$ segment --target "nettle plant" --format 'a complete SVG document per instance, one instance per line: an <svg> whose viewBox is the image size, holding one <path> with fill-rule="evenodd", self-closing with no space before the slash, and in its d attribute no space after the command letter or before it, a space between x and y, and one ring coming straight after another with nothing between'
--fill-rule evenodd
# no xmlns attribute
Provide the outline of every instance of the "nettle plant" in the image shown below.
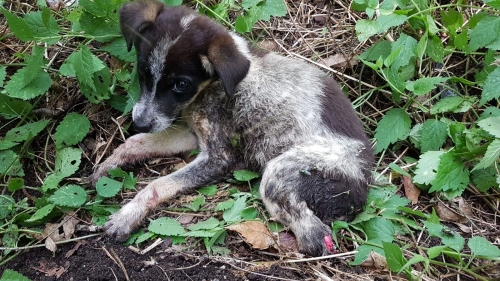
<svg viewBox="0 0 500 281"><path fill-rule="evenodd" d="M388 151L396 151L403 147L408 147L419 155L419 160L408 157L396 160L403 165L416 168L408 172L394 163L389 166L396 172L411 178L419 188L448 199L459 197L470 184L483 193L500 187L500 173L498 167L500 152L500 112L498 100L500 96L500 69L496 51L500 50L500 1L485 1L482 7L462 3L441 5L431 1L419 0L354 0L352 8L366 13L368 19L358 20L355 29L359 40L363 42L370 39L379 40L359 56L364 65L372 69L384 83L378 90L377 95L386 94L392 104L378 124L375 135L376 143L375 152L383 156ZM443 265L460 269L480 279L479 275L469 268L471 259L478 257L495 260L500 259L500 250L482 237L476 236L469 238L465 249L465 240L462 236L440 224L439 218L433 213L429 215L405 207L409 201L391 194L388 190L372 189L368 207L350 226L364 232L364 244L360 246L354 264L358 264L367 259L372 251L384 255L391 270L395 272L404 272L412 279L411 264L424 263L423 274L429 270L429 265ZM424 249L415 242L420 250L417 255L402 247L395 246L397 235L408 234L415 230L425 230L429 237L440 238L442 245ZM437 259L442 255L450 257L458 264L443 263ZM448 70L452 68L463 64L462 72L456 75ZM336 223L335 228L349 228L346 223ZM457 60L466 61L462 64L457 64Z"/></svg>
<svg viewBox="0 0 500 281"><path fill-rule="evenodd" d="M136 59L135 50L129 51L119 29L119 7L128 0L81 0L76 4L55 11L46 6L45 1L37 1L38 5L27 11L20 9L31 6L4 6L0 8L11 32L1 38L19 40L26 46L26 53L13 53L14 64L0 65L0 114L6 121L0 128L7 133L0 138L0 186L7 191L0 194L0 235L3 250L0 256L0 264L7 261L6 256L12 253L11 249L17 247L21 237L34 241L47 238L41 227L47 222L61 218L64 213L75 210L85 210L92 216L95 224L102 225L110 214L117 210L117 206L104 205L103 201L116 195L122 190L134 189L137 181L132 174L116 169L100 180L95 190L87 185L67 179L79 171L83 153L78 144L84 140L91 128L91 123L85 114L70 112L60 121L45 119L34 113L40 102L54 95L53 85L65 80L77 84L79 90L91 104L106 103L125 114L130 112L140 93L136 70L133 66ZM148 232L133 236L129 242L137 244L155 236L170 236L180 243L186 237L202 238L209 251L214 253L228 251L213 245L224 242L225 226L247 219L257 218L257 211L252 206L257 193L240 193L233 189L229 189L232 199L222 203L213 210L222 214L223 221L218 221L214 218L191 227L188 232L174 220L165 218L152 221ZM280 0L247 0L240 3L233 1L223 1L213 7L197 2L201 12L227 24L241 33L247 32L259 20L269 20L270 16L283 16L286 12L285 4ZM30 145L37 138L46 138L45 153L42 165L34 164L45 176L42 187L25 186L25 173L22 163L35 160L36 156ZM205 203L205 197L215 194L215 185L200 190L200 195L185 210L198 212ZM238 171L234 178L241 183L258 176L248 171ZM36 204L29 203L27 198L19 194L22 189L31 189L41 193L33 198ZM167 5L181 5L183 0L162 0ZM236 27L228 23L229 15L239 14L236 20ZM55 150L55 158L52 164L45 156L52 153L52 146ZM116 95L118 89L126 95Z"/></svg>

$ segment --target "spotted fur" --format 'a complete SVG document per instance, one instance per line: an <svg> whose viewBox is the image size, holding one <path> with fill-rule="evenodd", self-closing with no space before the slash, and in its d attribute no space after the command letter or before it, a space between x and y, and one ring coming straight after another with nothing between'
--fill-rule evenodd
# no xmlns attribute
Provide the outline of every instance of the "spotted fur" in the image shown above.
<svg viewBox="0 0 500 281"><path fill-rule="evenodd" d="M301 251L314 256L327 254L332 251L331 232L328 224L337 219L350 219L364 207L372 165L372 151L361 122L353 110L348 100L333 80L320 70L306 63L277 55L252 49L247 41L221 27L207 18L183 7L166 7L153 1L126 3L120 10L121 28L128 45L137 48L141 96L133 111L134 124L141 133L130 138L115 151L94 173L94 182L112 168L158 155L168 155L199 148L200 153L195 160L179 170L152 182L118 212L111 216L105 227L108 234L122 241L140 224L150 210L178 194L224 180L236 169L246 168L262 172L261 197L270 215L290 228L296 236Z"/></svg>

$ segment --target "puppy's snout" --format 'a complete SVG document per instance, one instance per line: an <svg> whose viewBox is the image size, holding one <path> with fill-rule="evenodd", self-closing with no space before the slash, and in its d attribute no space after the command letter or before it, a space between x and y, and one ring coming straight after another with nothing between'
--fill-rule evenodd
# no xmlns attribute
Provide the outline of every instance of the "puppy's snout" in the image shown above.
<svg viewBox="0 0 500 281"><path fill-rule="evenodd" d="M149 121L145 120L142 118L138 118L133 121L134 128L139 132L142 133L150 133L152 130L152 123Z"/></svg>

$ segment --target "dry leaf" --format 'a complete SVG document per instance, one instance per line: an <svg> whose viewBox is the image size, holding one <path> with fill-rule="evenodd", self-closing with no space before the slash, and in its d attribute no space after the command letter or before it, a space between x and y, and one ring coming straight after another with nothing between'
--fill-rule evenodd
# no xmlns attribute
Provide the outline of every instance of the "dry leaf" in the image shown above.
<svg viewBox="0 0 500 281"><path fill-rule="evenodd" d="M62 267L63 266L58 266L55 264L54 264L50 266L42 262L40 262L38 267L31 267L34 269L43 273L45 273L45 276L50 276L48 277L55 276L57 280L64 272L66 272L66 268Z"/></svg>
<svg viewBox="0 0 500 281"><path fill-rule="evenodd" d="M191 215L183 214L185 215L181 215L177 220L181 225L185 225L191 222L194 218L194 217L195 216Z"/></svg>
<svg viewBox="0 0 500 281"><path fill-rule="evenodd" d="M455 202L459 201L458 202L460 211L461 211L461 214L469 218L473 217L472 206L463 199L463 197L459 197L452 200Z"/></svg>
<svg viewBox="0 0 500 281"><path fill-rule="evenodd" d="M65 255L65 258L68 258L72 256L77 249L78 251L78 249L81 245L86 244L86 241L84 240L82 241L78 241L72 249L68 251Z"/></svg>
<svg viewBox="0 0 500 281"><path fill-rule="evenodd" d="M57 249L57 246L54 241L53 241L51 237L47 237L45 240L45 246L49 251L53 252L54 255Z"/></svg>
<svg viewBox="0 0 500 281"><path fill-rule="evenodd" d="M468 217L472 217L472 209L470 205L464 201L462 197L460 197L453 200L458 203L460 210L456 210L453 206L447 205L440 201L435 206L436 212L440 219L450 222L457 223L464 223L469 221Z"/></svg>
<svg viewBox="0 0 500 281"><path fill-rule="evenodd" d="M186 163L185 162L181 162L177 164L173 167L174 170L178 170L184 167L185 165L186 167Z"/></svg>
<svg viewBox="0 0 500 281"><path fill-rule="evenodd" d="M237 224L226 227L231 230L235 231L242 235L246 242L252 245L253 248L258 249L266 249L275 244L273 236L267 228L262 222L258 221L248 221Z"/></svg>
<svg viewBox="0 0 500 281"><path fill-rule="evenodd" d="M370 267L380 270L385 271L389 271L389 266L388 266L386 258L382 255L374 251L372 251L365 261L361 262L361 266Z"/></svg>
<svg viewBox="0 0 500 281"><path fill-rule="evenodd" d="M339 53L332 56L329 56L325 58L320 59L318 62L328 67L344 67L348 65L348 61L346 57L342 54ZM349 65L356 65L357 63L356 59L351 59L351 61L349 61Z"/></svg>
<svg viewBox="0 0 500 281"><path fill-rule="evenodd" d="M412 201L412 204L414 204L418 203L418 199L421 191L420 190L420 189L415 186L412 181L411 178L403 175L403 183L406 197Z"/></svg>
<svg viewBox="0 0 500 281"><path fill-rule="evenodd" d="M259 42L258 41L258 45L261 49L273 52L275 52L277 51L279 46L278 45L274 40L263 40Z"/></svg>
<svg viewBox="0 0 500 281"><path fill-rule="evenodd" d="M63 220L64 222L62 226L63 226L64 238L66 240L70 239L72 235L73 235L75 231L75 226L80 222L74 217L74 213L70 213L66 214Z"/></svg>

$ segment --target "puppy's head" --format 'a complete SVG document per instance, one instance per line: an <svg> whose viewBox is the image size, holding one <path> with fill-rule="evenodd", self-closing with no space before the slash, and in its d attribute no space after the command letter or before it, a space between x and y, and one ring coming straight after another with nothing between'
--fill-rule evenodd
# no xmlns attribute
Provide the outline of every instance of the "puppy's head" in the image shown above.
<svg viewBox="0 0 500 281"><path fill-rule="evenodd" d="M226 95L233 95L237 85L246 75L250 66L250 62L239 49L232 36L223 28L204 16L200 15L185 7L167 7L157 1L150 1L131 2L122 6L120 10L120 19L121 29L129 49L134 45L137 51L137 64L141 89L141 96L133 111L133 119L138 130L142 132L157 132L168 128L181 112L208 83L215 79L221 79Z"/></svg>

